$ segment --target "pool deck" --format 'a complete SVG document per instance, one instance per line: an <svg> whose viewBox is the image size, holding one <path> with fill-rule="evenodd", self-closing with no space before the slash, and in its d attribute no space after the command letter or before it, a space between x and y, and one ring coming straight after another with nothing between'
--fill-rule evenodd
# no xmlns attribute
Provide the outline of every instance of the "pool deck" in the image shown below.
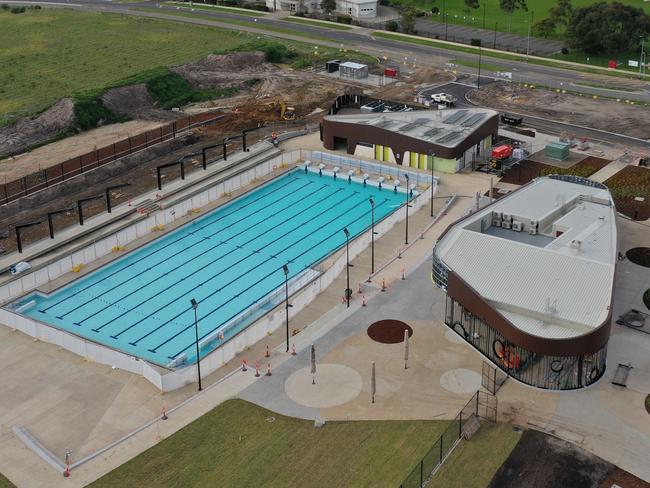
<svg viewBox="0 0 650 488"><path fill-rule="evenodd" d="M340 302L346 274L342 273L333 284L291 320L291 329L304 329L292 339L299 351L296 357L284 353L284 332L282 328L204 380L205 391L196 396L196 384L162 395L141 377L85 361L69 352L0 326L0 351L4 359L0 390L8 394L0 395L0 471L21 487L80 487L111 470L176 431L228 398L239 396L282 413L306 418L329 419L451 418L468 399L480 380L481 356L447 330L440 320L444 308L443 293L433 289L429 278L431 246L449 223L460 217L472 201L461 197L448 213L419 240L416 235L431 222L428 206L410 217L412 247L378 274L371 284L361 284L368 303L364 309L356 292L349 310ZM645 479L650 480L646 454L650 449L650 423L643 407L643 393L650 390L650 336L614 325L606 373L594 386L577 392L542 392L509 380L498 394L500 419L544 429L577 443ZM29 450L10 430L13 425L25 426L44 446L62 459L66 448L73 449L73 462L130 432L159 415L164 405L170 411L168 420L157 422L75 470L67 480ZM374 320L389 317L402 319L413 327L409 368L404 370L402 344L378 344L369 339L364 329ZM630 307L641 308L639 288L650 287L648 271L626 261L619 264L614 315ZM469 194L489 188L489 176L473 173L443 176L438 195ZM402 221L376 242L376 263L389 261L404 244L405 227ZM273 377L255 378L252 371L233 373L242 358L265 365L264 348L270 344ZM648 228L622 221L623 250L647 241ZM354 292L369 274L370 248L353 260L351 281ZM313 342L317 350L317 385L311 391L304 387L309 345ZM618 362L634 362L627 389L609 384ZM370 404L369 373L371 360L377 363L377 402ZM377 288L384 278L389 286L384 294ZM444 203L436 199L436 210Z"/></svg>

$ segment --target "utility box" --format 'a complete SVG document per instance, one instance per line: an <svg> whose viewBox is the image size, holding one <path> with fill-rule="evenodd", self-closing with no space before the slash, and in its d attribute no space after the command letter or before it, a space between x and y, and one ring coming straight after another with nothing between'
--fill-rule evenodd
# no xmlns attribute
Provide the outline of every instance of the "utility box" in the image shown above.
<svg viewBox="0 0 650 488"><path fill-rule="evenodd" d="M333 73L339 70L340 60L332 60L326 62L326 69L327 73Z"/></svg>
<svg viewBox="0 0 650 488"><path fill-rule="evenodd" d="M550 158L560 161L567 159L569 155L570 145L567 143L559 142L551 143L545 146L545 155Z"/></svg>
<svg viewBox="0 0 650 488"><path fill-rule="evenodd" d="M345 78L356 79L363 79L368 78L368 65L352 62L346 62L339 65L340 76Z"/></svg>
<svg viewBox="0 0 650 488"><path fill-rule="evenodd" d="M397 78L398 76L398 69L393 67L386 67L384 70L384 76L392 78Z"/></svg>

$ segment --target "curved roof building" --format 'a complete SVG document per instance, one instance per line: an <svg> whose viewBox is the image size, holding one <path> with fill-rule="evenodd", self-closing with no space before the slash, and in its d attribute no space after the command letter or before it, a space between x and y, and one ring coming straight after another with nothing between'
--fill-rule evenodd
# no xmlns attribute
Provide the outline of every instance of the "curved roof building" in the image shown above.
<svg viewBox="0 0 650 488"><path fill-rule="evenodd" d="M435 284L447 292L445 323L510 375L527 384L548 389L576 389L592 383L604 374L607 343L609 338L615 269L617 256L616 212L610 192L601 184L573 176L551 176L537 179L478 211L474 212L451 225L436 243L433 256L433 276Z"/></svg>

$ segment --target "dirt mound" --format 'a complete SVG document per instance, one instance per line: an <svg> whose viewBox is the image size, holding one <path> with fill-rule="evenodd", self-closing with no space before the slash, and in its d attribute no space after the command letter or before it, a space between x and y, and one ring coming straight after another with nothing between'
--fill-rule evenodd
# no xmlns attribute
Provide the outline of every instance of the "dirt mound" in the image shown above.
<svg viewBox="0 0 650 488"><path fill-rule="evenodd" d="M14 155L23 152L32 146L48 141L66 131L71 125L74 119L74 101L70 98L63 98L47 110L34 118L25 118L12 125L0 129L0 155Z"/></svg>
<svg viewBox="0 0 650 488"><path fill-rule="evenodd" d="M175 118L174 114L170 112L154 108L154 102L147 90L145 84L137 84L114 88L106 91L102 97L102 100L105 106L114 112L124 114L133 119L146 120L170 120Z"/></svg>
<svg viewBox="0 0 650 488"><path fill-rule="evenodd" d="M238 86L244 81L253 78L262 71L266 72L273 69L272 65L264 65L264 54L260 52L244 52L224 55L210 55L196 62L183 65L170 69L188 80L194 87L202 89L218 87L222 88Z"/></svg>

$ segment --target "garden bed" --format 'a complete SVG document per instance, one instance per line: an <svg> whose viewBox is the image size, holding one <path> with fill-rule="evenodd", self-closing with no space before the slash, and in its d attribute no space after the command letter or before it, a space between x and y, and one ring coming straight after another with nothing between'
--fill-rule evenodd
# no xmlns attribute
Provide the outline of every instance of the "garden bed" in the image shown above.
<svg viewBox="0 0 650 488"><path fill-rule="evenodd" d="M603 183L607 185L614 199L617 209L617 211L635 220L646 220L650 218L650 168L635 166L627 166ZM638 201L634 199L638 197L644 198L644 201Z"/></svg>
<svg viewBox="0 0 650 488"><path fill-rule="evenodd" d="M506 171L499 182L521 185L525 184L538 177L552 174L573 175L588 178L611 162L606 159L589 156L583 159L572 166L567 168L560 167L529 160L523 160Z"/></svg>

